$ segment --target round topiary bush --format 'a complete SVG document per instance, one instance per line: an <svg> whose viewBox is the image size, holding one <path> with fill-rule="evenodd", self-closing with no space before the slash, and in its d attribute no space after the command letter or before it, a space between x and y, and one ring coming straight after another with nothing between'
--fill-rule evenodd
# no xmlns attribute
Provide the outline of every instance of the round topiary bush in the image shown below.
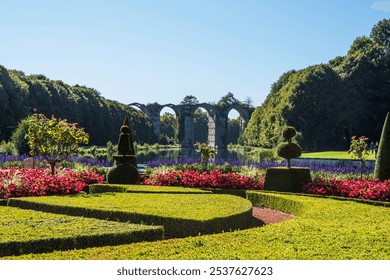
<svg viewBox="0 0 390 280"><path fill-rule="evenodd" d="M301 147L297 144L292 142L292 139L297 133L295 128L291 126L288 126L283 129L282 134L286 142L281 143L277 148L277 152L278 156L282 157L286 159L287 159L289 169L291 166L291 158L296 158L302 155L302 151Z"/></svg>
<svg viewBox="0 0 390 280"><path fill-rule="evenodd" d="M286 159L287 159L288 164L287 168L283 167L268 168L266 171L266 175L264 183L264 190L268 190L288 192L299 192L303 191L302 186L307 183L311 181L310 169L297 167L291 169L291 159L301 156L302 152L301 147L297 144L292 142L292 139L297 133L295 128L291 126L288 126L283 129L282 133L283 137L286 142L281 143L277 148L277 155Z"/></svg>
<svg viewBox="0 0 390 280"><path fill-rule="evenodd" d="M294 143L288 143L284 142L278 146L277 151L278 155L281 157L288 159L300 157L302 153L302 149L301 148L298 144Z"/></svg>
<svg viewBox="0 0 390 280"><path fill-rule="evenodd" d="M297 133L295 128L291 126L288 126L284 128L282 132L283 138L284 138L286 142L287 141L291 140L294 136L296 136Z"/></svg>

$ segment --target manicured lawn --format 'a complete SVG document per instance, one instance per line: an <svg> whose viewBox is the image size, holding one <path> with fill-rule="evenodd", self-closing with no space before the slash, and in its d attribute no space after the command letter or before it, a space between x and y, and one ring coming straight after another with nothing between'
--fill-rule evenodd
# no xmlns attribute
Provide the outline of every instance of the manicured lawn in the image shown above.
<svg viewBox="0 0 390 280"><path fill-rule="evenodd" d="M27 197L13 200L18 200L67 207L78 207L97 210L124 212L173 218L196 220L206 220L238 214L247 211L251 208L250 202L240 197L229 195L220 195L208 193L192 194L175 194L179 190L192 190L188 188L172 188L166 188L174 193L141 193L137 192L131 193L117 193L85 194L65 196ZM143 187L149 189L148 185ZM158 189L162 190L163 186ZM135 189L140 188L136 186Z"/></svg>
<svg viewBox="0 0 390 280"><path fill-rule="evenodd" d="M122 223L62 215L40 212L41 211L26 210L4 206L0 206L0 255L19 254L23 252L42 252L57 249L83 248L91 246L100 246L110 244L123 244L123 238L128 243L136 241L162 239L163 233L161 228L154 227L136 224ZM139 238L148 235L148 232L151 232L149 239ZM156 230L160 233L152 232ZM118 242L114 242L117 237Z"/></svg>
<svg viewBox="0 0 390 280"><path fill-rule="evenodd" d="M25 255L11 259L173 259L177 260L182 259L274 259L278 260L311 259L325 259L330 260L337 259L381 259L388 260L390 256L390 208L363 204L352 201L341 201L327 198L258 192L259 191L249 191L249 196L255 205L262 205L295 213L296 217L291 220L262 227L225 233L152 242L137 243L126 245L104 247L45 254ZM179 194L176 200L180 200Z"/></svg>
<svg viewBox="0 0 390 280"><path fill-rule="evenodd" d="M9 205L22 208L64 214L116 221L164 226L164 235L169 238L176 237L196 236L200 233L205 234L215 233L237 229L248 228L252 223L252 213L250 201L238 196L223 194L213 194L209 192L185 192L186 188L167 188L167 193L149 192L151 188L144 186L149 191L144 193L137 192L138 186L133 187L129 186L130 189L134 188L135 192L122 193L116 192L111 193L85 194L66 196L57 196L14 198L10 200Z"/></svg>
<svg viewBox="0 0 390 280"><path fill-rule="evenodd" d="M325 151L323 152L310 152L308 153L304 152L301 157L304 158L311 158L330 159L351 159L351 155L346 151ZM370 154L368 158L370 160L375 160L375 156L374 154Z"/></svg>

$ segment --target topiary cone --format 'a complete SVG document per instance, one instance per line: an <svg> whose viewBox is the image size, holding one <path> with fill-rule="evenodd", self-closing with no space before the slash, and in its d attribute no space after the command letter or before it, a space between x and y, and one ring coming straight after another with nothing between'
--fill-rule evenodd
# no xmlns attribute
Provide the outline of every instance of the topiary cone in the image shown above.
<svg viewBox="0 0 390 280"><path fill-rule="evenodd" d="M390 112L388 112L383 126L382 132L378 149L377 158L376 160L374 176L380 180L385 180L390 179Z"/></svg>

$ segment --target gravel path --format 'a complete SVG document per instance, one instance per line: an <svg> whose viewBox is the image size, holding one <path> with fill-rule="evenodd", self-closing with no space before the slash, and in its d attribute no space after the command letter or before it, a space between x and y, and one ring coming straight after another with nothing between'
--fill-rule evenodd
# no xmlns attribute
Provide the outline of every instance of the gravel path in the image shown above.
<svg viewBox="0 0 390 280"><path fill-rule="evenodd" d="M252 214L253 216L257 221L260 225L265 225L280 222L291 219L295 217L293 214L285 213L280 211L262 207L253 207L252 210Z"/></svg>

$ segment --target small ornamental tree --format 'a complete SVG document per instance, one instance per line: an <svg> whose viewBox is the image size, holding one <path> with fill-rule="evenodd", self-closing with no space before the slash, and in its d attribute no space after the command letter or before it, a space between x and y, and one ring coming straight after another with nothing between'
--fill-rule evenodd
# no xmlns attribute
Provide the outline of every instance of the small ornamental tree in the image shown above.
<svg viewBox="0 0 390 280"><path fill-rule="evenodd" d="M195 144L196 149L195 151L201 154L202 163L205 165L207 165L212 158L218 153L218 148L217 146L213 147L209 145L206 143L199 143L199 142Z"/></svg>
<svg viewBox="0 0 390 280"><path fill-rule="evenodd" d="M364 136L359 137L359 139L356 138L356 136L352 136L351 143L348 153L350 154L353 159L358 159L361 163L361 177L362 175L364 166L365 166L367 158L368 158L369 154L366 141L368 140L368 138Z"/></svg>
<svg viewBox="0 0 390 280"><path fill-rule="evenodd" d="M55 165L66 159L73 153L77 152L79 144L87 144L89 139L88 134L82 129L77 127L77 123L69 123L64 119L56 119L53 115L50 120L42 114L34 114L28 118L28 130L26 136L25 136L31 149L30 154L44 157L51 167L51 174L55 175Z"/></svg>

